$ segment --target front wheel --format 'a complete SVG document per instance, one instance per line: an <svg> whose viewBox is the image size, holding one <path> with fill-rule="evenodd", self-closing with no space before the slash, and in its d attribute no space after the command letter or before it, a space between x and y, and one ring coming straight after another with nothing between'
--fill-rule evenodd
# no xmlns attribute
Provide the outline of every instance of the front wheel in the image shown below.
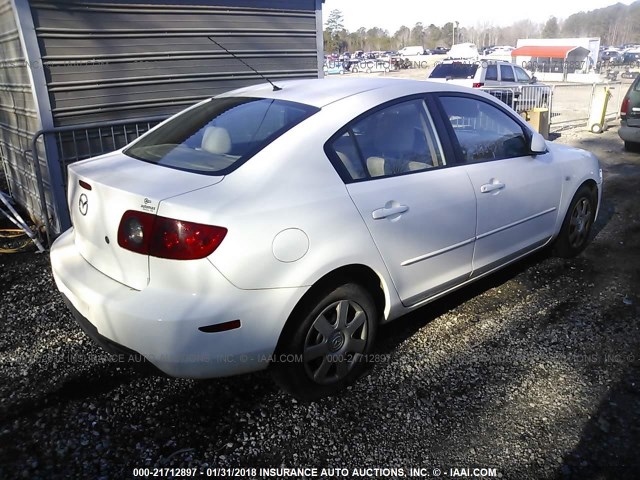
<svg viewBox="0 0 640 480"><path fill-rule="evenodd" d="M587 246L588 240L595 218L597 197L593 191L584 184L577 191L569 207L559 234L554 245L554 254L563 258L570 258L575 256L582 252Z"/></svg>
<svg viewBox="0 0 640 480"><path fill-rule="evenodd" d="M347 283L336 288L324 291L297 311L285 327L278 349L277 362L273 366L273 377L284 390L303 401L310 401L334 394L357 380L365 370L369 354L373 349L378 320L378 311L372 296L361 286L354 283Z"/></svg>

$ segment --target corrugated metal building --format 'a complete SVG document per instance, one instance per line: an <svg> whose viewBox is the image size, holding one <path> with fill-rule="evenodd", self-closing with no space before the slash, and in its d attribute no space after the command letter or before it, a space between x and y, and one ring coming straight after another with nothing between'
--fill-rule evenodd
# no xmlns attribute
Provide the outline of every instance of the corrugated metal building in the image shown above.
<svg viewBox="0 0 640 480"><path fill-rule="evenodd" d="M52 2L32 0L0 0L0 155L13 197L55 235L69 226L65 200L64 176L67 163L121 147L166 117L196 102L222 92L264 80L232 55L210 41L209 37L271 79L312 78L322 76L322 39L321 0L163 0L145 3L128 0L67 0ZM39 182L45 194L44 202L39 195ZM40 164L41 182L36 164Z"/></svg>

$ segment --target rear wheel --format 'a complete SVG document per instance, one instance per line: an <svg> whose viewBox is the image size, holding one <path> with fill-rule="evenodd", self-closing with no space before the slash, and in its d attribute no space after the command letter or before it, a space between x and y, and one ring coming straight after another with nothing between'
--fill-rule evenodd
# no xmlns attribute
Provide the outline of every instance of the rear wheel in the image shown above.
<svg viewBox="0 0 640 480"><path fill-rule="evenodd" d="M334 394L359 378L367 366L367 357L373 348L378 321L378 312L373 297L361 286L354 283L347 283L333 289L326 290L298 310L290 320L283 333L278 350L277 361L274 365L273 374L275 380L284 390L301 400L310 401Z"/></svg>
<svg viewBox="0 0 640 480"><path fill-rule="evenodd" d="M597 198L593 191L587 186L583 185L577 191L569 207L560 232L554 244L554 254L560 257L569 258L576 256L586 248L593 224L595 218Z"/></svg>

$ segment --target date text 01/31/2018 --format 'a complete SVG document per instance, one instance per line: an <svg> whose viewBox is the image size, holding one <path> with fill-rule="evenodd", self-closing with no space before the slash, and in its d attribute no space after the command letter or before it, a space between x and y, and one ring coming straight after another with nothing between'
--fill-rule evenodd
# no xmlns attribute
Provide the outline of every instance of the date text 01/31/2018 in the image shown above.
<svg viewBox="0 0 640 480"><path fill-rule="evenodd" d="M261 477L295 478L300 477L310 478L317 477L359 477L368 478L381 476L386 477L439 477L443 475L451 477L466 477L470 476L490 478L499 476L496 468L452 468L445 470L438 468L426 468L422 467L406 469L402 467L384 468L375 467L355 468L334 468L298 467L294 468L276 467L247 468L239 467L209 467L205 469L191 468L145 468L133 468L133 476L156 477L194 477L198 476L232 478Z"/></svg>

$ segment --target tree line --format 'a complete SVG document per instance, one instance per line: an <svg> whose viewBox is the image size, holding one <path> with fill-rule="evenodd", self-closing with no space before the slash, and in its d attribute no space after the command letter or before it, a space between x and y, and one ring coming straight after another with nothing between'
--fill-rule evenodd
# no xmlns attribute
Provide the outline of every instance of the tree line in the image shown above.
<svg viewBox="0 0 640 480"><path fill-rule="evenodd" d="M552 16L544 23L535 23L529 20L520 20L509 26L501 27L495 26L486 21L479 23L472 27L467 27L451 22L439 26L418 22L411 28L403 25L392 35L386 30L378 27L366 28L362 27L351 33L344 28L344 19L341 10L332 10L328 16L324 32L324 40L325 52L398 50L409 45L420 45L427 49L439 47L449 47L454 43L469 42L474 43L480 47L494 45L515 45L519 38L544 38L601 37L601 45L620 45L632 43L640 44L640 0L628 5L618 4L590 11L573 14L563 21Z"/></svg>

